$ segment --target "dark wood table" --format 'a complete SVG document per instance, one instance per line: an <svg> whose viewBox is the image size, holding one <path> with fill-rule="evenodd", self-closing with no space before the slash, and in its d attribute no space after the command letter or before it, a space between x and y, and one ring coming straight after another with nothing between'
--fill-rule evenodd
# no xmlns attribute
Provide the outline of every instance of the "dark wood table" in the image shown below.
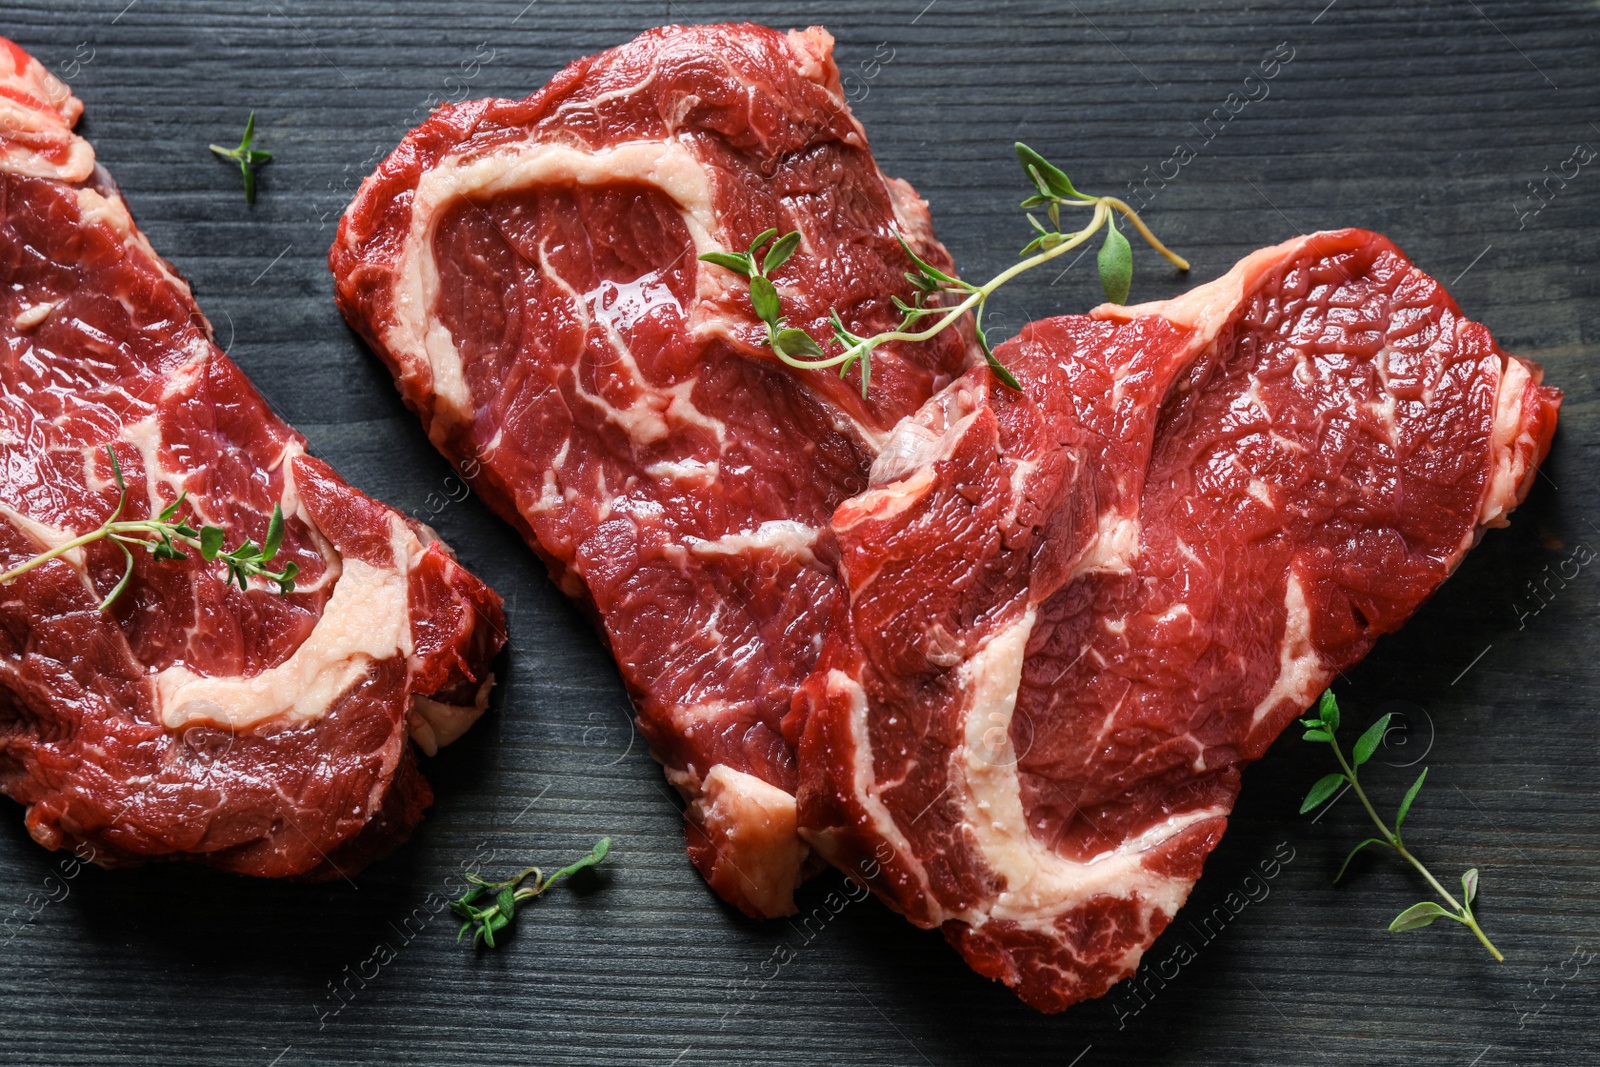
<svg viewBox="0 0 1600 1067"><path fill-rule="evenodd" d="M321 886L257 883L181 866L79 871L29 841L17 806L0 802L0 1062L26 1064L921 1064L1600 1064L1600 690L1600 562L1530 594L1528 588L1600 550L1595 478L1600 364L1600 11L1590 2L1308 0L1286 3L921 0L782 4L141 0L12 0L0 28L70 81L88 108L83 126L155 246L189 278L222 343L316 451L356 485L431 522L506 598L513 634L495 710L428 768L440 799L408 848L354 880ZM1387 232L1511 350L1539 360L1567 397L1554 455L1509 529L1492 532L1433 601L1341 684L1348 721L1405 711L1370 779L1390 810L1421 765L1433 770L1409 824L1417 846L1444 877L1481 867L1480 917L1508 958L1497 965L1455 924L1389 935L1386 922L1425 893L1420 880L1384 856L1363 860L1335 887L1337 863L1367 828L1348 797L1316 822L1295 813L1306 787L1329 768L1327 750L1287 737L1250 772L1231 828L1190 900L1129 989L1046 1018L967 970L937 934L917 931L873 901L826 909L838 875L820 876L800 898L820 919L757 925L710 895L684 858L676 806L630 724L627 700L606 652L515 536L473 499L437 506L449 475L379 367L337 315L324 258L336 218L364 174L437 99L530 93L566 63L662 22L733 19L827 26L883 168L916 184L965 274L988 277L1026 240L1012 140L1031 141L1090 191L1121 192L1148 176L1146 219L1208 279L1254 248L1312 229L1359 225ZM478 954L458 945L434 894L477 856L499 871L581 854L601 832L616 839L603 879L531 905L508 944ZM998 332L1100 299L1089 262L1016 285L994 308ZM253 209L207 142L235 143L251 108L272 160ZM1166 297L1190 284L1138 247L1134 299Z"/></svg>

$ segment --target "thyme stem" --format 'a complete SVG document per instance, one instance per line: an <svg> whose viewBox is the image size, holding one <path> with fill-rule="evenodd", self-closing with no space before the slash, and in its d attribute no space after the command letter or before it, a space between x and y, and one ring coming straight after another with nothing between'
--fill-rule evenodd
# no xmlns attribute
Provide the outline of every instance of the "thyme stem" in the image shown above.
<svg viewBox="0 0 1600 1067"><path fill-rule="evenodd" d="M1340 723L1339 707L1331 691L1323 693L1314 718L1300 720L1307 730L1303 740L1329 745L1341 771L1321 777L1311 788L1300 808L1303 815L1331 798L1342 784L1347 784L1383 837L1364 839L1349 852L1335 880L1340 880L1354 856L1369 844L1384 844L1412 866L1448 906L1448 910L1431 901L1421 902L1403 911L1388 927L1392 933L1425 927L1442 916L1467 926L1497 962L1503 962L1505 958L1481 928L1471 907L1478 885L1478 869L1469 869L1462 877L1463 897L1458 900L1405 844L1401 831L1406 817L1427 776L1426 767L1399 804L1393 829L1380 817L1360 781L1358 768L1367 763L1381 744L1393 715L1384 715L1364 731L1353 746L1350 759L1345 756L1336 736Z"/></svg>
<svg viewBox="0 0 1600 1067"><path fill-rule="evenodd" d="M918 270L905 276L918 290L913 305L893 298L905 317L897 328L862 337L846 329L836 309L830 315L835 340L843 349L831 356L804 331L786 326L776 288L768 276L790 258L800 239L797 231L777 239L763 258L758 254L777 234L776 228L758 235L745 253L714 251L698 257L748 278L752 308L767 326L766 343L781 362L796 369L815 370L838 368L841 376L860 363L862 396L869 388L872 352L883 344L896 342L912 344L929 341L971 312L976 337L993 372L1005 384L1020 391L1020 385L995 356L981 322L989 298L1011 280L1078 247L1103 228L1108 232L1099 257L1100 278L1108 299L1119 304L1125 300L1133 266L1127 240L1117 230L1113 217L1121 214L1152 247L1181 270L1189 269L1188 262L1161 243L1127 203L1115 197L1096 197L1077 192L1065 174L1019 142L1015 151L1038 193L1023 202L1023 208L1044 206L1052 227L1048 229L1031 214L1028 218L1039 234L1022 251L1022 259L980 286L951 276L923 261L901 237L902 246ZM1069 234L1060 231L1061 208L1093 208L1086 226ZM959 302L948 308L925 300L947 293L960 295ZM911 327L931 315L934 323L918 330Z"/></svg>
<svg viewBox="0 0 1600 1067"><path fill-rule="evenodd" d="M275 504L263 546L248 540L231 551L224 552L225 531L213 525L196 529L177 516L187 496L183 493L155 518L120 520L127 501L127 488L114 450L108 445L106 450L120 495L110 516L97 528L32 557L0 575L1 587L40 566L81 547L103 539L115 541L128 561L122 578L98 606L101 611L107 609L126 588L132 576L133 558L129 545L142 547L158 559L172 560L188 558L178 545L198 550L205 561L221 561L231 581L245 591L250 577L259 576L277 585L281 596L291 594L299 567L291 561L276 573L265 566L276 554L285 529L280 506Z"/></svg>

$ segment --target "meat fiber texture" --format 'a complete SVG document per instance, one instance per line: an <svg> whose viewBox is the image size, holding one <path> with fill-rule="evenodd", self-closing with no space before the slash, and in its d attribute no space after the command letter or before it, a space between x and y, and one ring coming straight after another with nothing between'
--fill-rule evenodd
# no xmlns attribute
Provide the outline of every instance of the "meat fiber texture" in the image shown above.
<svg viewBox="0 0 1600 1067"><path fill-rule="evenodd" d="M866 474L890 428L973 364L970 332L950 331L921 346L886 345L874 356L869 399L862 399L859 376L793 370L777 362L750 307L744 278L696 258L708 250L743 250L765 229L802 234L798 252L774 275L789 323L828 344L830 307L858 334L870 335L900 322L890 297L913 298L898 233L929 263L952 268L913 189L879 171L841 90L830 37L820 29L784 34L750 24L657 28L618 48L575 62L527 100L479 100L437 110L366 181L343 218L330 258L341 309L386 363L435 444L539 553L559 587L587 607L606 637L634 702L640 730L685 800L689 855L720 895L752 916L788 914L808 856L795 828L796 753L783 725L795 688L812 670L838 589L824 531L836 504L866 487Z"/></svg>
<svg viewBox="0 0 1600 1067"><path fill-rule="evenodd" d="M80 547L0 587L0 790L27 806L26 825L36 841L108 864L181 857L244 874L319 878L350 874L406 837L432 799L407 732L430 750L466 728L484 707L503 626L499 597L461 567L434 534L346 485L274 414L236 366L217 348L185 282L151 248L89 144L71 131L82 108L69 89L18 47L0 38L0 506L0 572L102 525L119 497L107 448L113 449L128 484L121 520L149 519L186 492L185 515L226 529L229 546L263 540L274 504L281 505L287 527L274 569L291 560L301 571L295 591L285 598L256 578L242 591L192 550L186 560L161 561L136 547L132 582L105 612L97 607L122 577L125 558L105 539Z"/></svg>
<svg viewBox="0 0 1600 1067"><path fill-rule="evenodd" d="M1349 229L1304 237L1252 254L1225 276L1172 301L1037 321L996 352L1024 386L1012 392L980 369L959 380L897 429L873 468L870 489L839 507L833 521L844 588L821 662L802 693L800 820L805 839L921 927L938 927L978 972L1005 982L1032 1007L1056 1012L1125 978L1184 901L1225 827L1244 766L1261 756L1290 721L1440 586L1476 540L1521 501L1553 436L1560 399L1533 363L1502 353L1484 327L1466 319L1446 292L1381 235Z"/></svg>

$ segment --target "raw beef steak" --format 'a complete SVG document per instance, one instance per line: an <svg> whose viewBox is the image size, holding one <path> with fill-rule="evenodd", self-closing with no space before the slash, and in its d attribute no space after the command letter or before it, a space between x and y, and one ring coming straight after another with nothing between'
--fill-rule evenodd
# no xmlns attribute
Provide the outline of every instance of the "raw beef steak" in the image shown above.
<svg viewBox="0 0 1600 1067"><path fill-rule="evenodd" d="M72 847L104 864L180 856L249 875L330 877L349 873L405 838L432 799L407 740L408 731L429 750L464 730L484 707L503 627L499 598L461 567L431 532L347 486L271 411L237 367L217 348L185 282L149 246L87 142L71 132L82 107L66 87L18 47L0 38L0 485L0 572L102 525L119 501L108 445L127 478L122 520L151 518L186 491L185 514L227 530L229 546L263 539L274 504L281 504L287 532L273 567L292 560L301 574L287 598L255 578L244 592L199 556L163 562L138 549L131 584L104 612L97 607L122 577L125 557L105 539L80 547L0 587L0 790L27 806L27 828L46 847Z"/></svg>
<svg viewBox="0 0 1600 1067"><path fill-rule="evenodd" d="M1508 355L1384 237L1352 230L1308 236L1251 255L1225 276L1173 301L1035 322L997 353L1026 387L1019 395L977 370L952 385L896 430L873 470L870 490L842 505L833 519L845 589L818 670L797 699L808 716L801 748L801 831L825 858L864 880L918 926L939 926L977 971L1008 983L1031 1006L1055 1012L1124 978L1181 905L1227 823L1243 766L1262 755L1287 723L1436 589L1480 536L1520 502L1552 438L1560 399L1534 364Z"/></svg>
<svg viewBox="0 0 1600 1067"><path fill-rule="evenodd" d="M570 66L530 99L474 101L436 111L367 181L344 217L330 259L343 312L386 362L435 444L541 555L558 585L597 617L634 700L642 733L686 800L690 856L721 896L752 915L787 914L806 853L794 827L795 754L781 727L796 686L812 669L835 591L834 573L817 538L837 503L866 486L866 472L889 428L972 363L968 340L952 331L923 346L880 349L865 401L857 378L785 368L765 346L741 276L696 259L700 251L745 249L766 228L802 233L800 249L775 275L790 323L826 342L830 306L863 335L899 322L890 295L912 296L897 230L930 262L950 266L915 192L879 171L842 94L828 35L819 29L788 33L742 26L667 27Z"/></svg>

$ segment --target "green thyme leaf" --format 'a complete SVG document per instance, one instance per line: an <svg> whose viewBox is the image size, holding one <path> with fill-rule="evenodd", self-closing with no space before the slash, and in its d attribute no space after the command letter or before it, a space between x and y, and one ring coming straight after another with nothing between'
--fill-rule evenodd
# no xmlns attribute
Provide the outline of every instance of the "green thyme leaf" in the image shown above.
<svg viewBox="0 0 1600 1067"><path fill-rule="evenodd" d="M118 546L122 551L126 559L126 564L124 572L118 583L107 595L98 606L98 610L105 611L126 589L131 579L134 568L134 561L131 551L124 545L119 543Z"/></svg>
<svg viewBox="0 0 1600 1067"><path fill-rule="evenodd" d="M1329 732L1337 732L1340 724L1340 714L1336 698L1331 690L1325 690L1319 700L1317 712L1319 717Z"/></svg>
<svg viewBox="0 0 1600 1067"><path fill-rule="evenodd" d="M1422 787L1428 772L1428 768L1424 768L1415 781L1405 794L1399 807L1395 822L1396 833L1400 830L1414 802Z"/></svg>
<svg viewBox="0 0 1600 1067"><path fill-rule="evenodd" d="M1472 868L1463 873L1461 881L1465 903L1469 908L1475 899L1479 880L1479 873L1477 868Z"/></svg>
<svg viewBox="0 0 1600 1067"><path fill-rule="evenodd" d="M1114 219L1107 219L1105 240L1097 257L1100 280L1107 299L1116 304L1125 304L1131 287L1132 273L1132 256L1130 244L1117 228Z"/></svg>
<svg viewBox="0 0 1600 1067"><path fill-rule="evenodd" d="M733 253L718 251L714 251L700 254L697 259L717 265L748 278L753 274L754 268L750 257L743 253Z"/></svg>
<svg viewBox="0 0 1600 1067"><path fill-rule="evenodd" d="M225 532L222 528L214 526L206 526L201 529L200 542L201 552L204 559L211 562L216 559L221 551L225 540Z"/></svg>
<svg viewBox="0 0 1600 1067"><path fill-rule="evenodd" d="M285 526L280 504L275 503L262 549L261 557L263 561L271 560L276 554L284 536Z"/></svg>
<svg viewBox="0 0 1600 1067"><path fill-rule="evenodd" d="M1039 189L1041 196L1048 195L1073 199L1085 199L1073 186L1066 174L1024 143L1016 142L1014 147L1019 162Z"/></svg>
<svg viewBox="0 0 1600 1067"><path fill-rule="evenodd" d="M159 562L188 560L184 547L199 549L206 560L222 559L231 580L237 580L243 589L245 575L259 573L279 583L282 591L292 590L296 567L290 563L279 576L263 570L261 549L248 540L236 552L237 556L222 554L225 532L216 526L197 530L179 515L188 495L185 491L150 518L121 519L127 504L127 485L115 450L109 444L105 448L119 496L110 516L95 530L73 538L36 555L0 575L0 586L72 550L98 540L111 540L125 555L125 570L117 583L100 603L99 609L105 611L128 588L135 568L131 546L138 546ZM282 538L281 508L274 506L274 521Z"/></svg>
<svg viewBox="0 0 1600 1067"><path fill-rule="evenodd" d="M759 275L751 278L749 290L751 303L758 317L770 325L775 325L780 315L780 302L776 288L770 280L763 276Z"/></svg>
<svg viewBox="0 0 1600 1067"><path fill-rule="evenodd" d="M1319 806L1325 801L1348 780L1342 773L1331 773L1318 780L1309 791L1300 808L1300 813L1304 814Z"/></svg>
<svg viewBox="0 0 1600 1067"><path fill-rule="evenodd" d="M775 241L767 251L763 263L763 272L769 275L782 267L793 254L800 244L800 235L798 231L792 231Z"/></svg>
<svg viewBox="0 0 1600 1067"><path fill-rule="evenodd" d="M897 232L896 239L907 255L926 277L936 282L946 283L959 286L963 284L956 278L930 265L914 252L903 236Z"/></svg>
<svg viewBox="0 0 1600 1067"><path fill-rule="evenodd" d="M589 854L569 865L558 870L545 881L544 885L548 886L563 877L570 876L578 871L595 865L604 860L609 853L612 839L608 836L600 839L591 850Z"/></svg>
<svg viewBox="0 0 1600 1067"><path fill-rule="evenodd" d="M1322 730L1308 730L1303 736L1303 741L1331 743L1334 739L1334 735L1328 731Z"/></svg>
<svg viewBox="0 0 1600 1067"><path fill-rule="evenodd" d="M287 596L295 591L295 580L299 572L298 564L290 561L277 576L271 576L271 580L277 585L281 596Z"/></svg>
<svg viewBox="0 0 1600 1067"><path fill-rule="evenodd" d="M797 328L787 328L778 332L774 339L784 352L792 356L799 356L809 358L820 358L824 356L824 351L806 332Z"/></svg>
<svg viewBox="0 0 1600 1067"><path fill-rule="evenodd" d="M1012 373L994 354L985 344L984 350L987 364L992 373L1004 384L1009 388L1018 392L1023 392L1022 386Z"/></svg>
<svg viewBox="0 0 1600 1067"><path fill-rule="evenodd" d="M1395 918L1388 928L1390 932L1402 932L1421 928L1430 925L1440 917L1453 917L1450 912L1432 901L1423 901L1408 908Z"/></svg>
<svg viewBox="0 0 1600 1067"><path fill-rule="evenodd" d="M113 472L113 480L119 491L125 494L126 486L117 456L113 448L107 444L106 450Z"/></svg>
<svg viewBox="0 0 1600 1067"><path fill-rule="evenodd" d="M754 238L749 246L748 252L753 259L757 251L770 240L777 235L778 231L775 227L763 231Z"/></svg>
<svg viewBox="0 0 1600 1067"><path fill-rule="evenodd" d="M1355 765L1360 766L1368 762L1381 743L1394 713L1390 713L1379 718L1359 737L1354 746L1352 752Z"/></svg>

